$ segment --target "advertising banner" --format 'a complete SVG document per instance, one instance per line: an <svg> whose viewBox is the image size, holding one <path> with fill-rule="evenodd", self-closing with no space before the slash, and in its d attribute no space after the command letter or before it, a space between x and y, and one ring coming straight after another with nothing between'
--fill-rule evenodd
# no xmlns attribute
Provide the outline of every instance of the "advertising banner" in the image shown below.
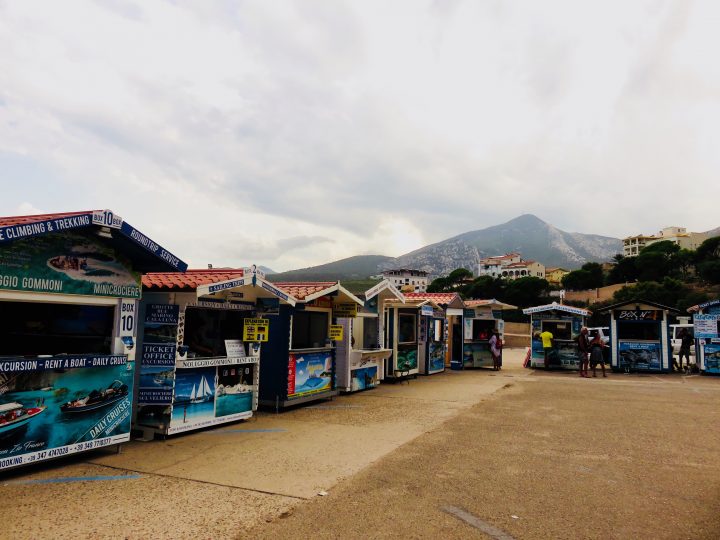
<svg viewBox="0 0 720 540"><path fill-rule="evenodd" d="M720 344L704 344L704 354L705 372L720 373Z"/></svg>
<svg viewBox="0 0 720 540"><path fill-rule="evenodd" d="M483 343L466 343L463 347L463 367L493 367L493 358L487 342Z"/></svg>
<svg viewBox="0 0 720 540"><path fill-rule="evenodd" d="M23 358L5 359L0 363L0 378L4 381L0 388L0 470L51 458L128 441L130 437L132 391L134 372L132 363L123 355L65 355L45 358L27 359Z"/></svg>
<svg viewBox="0 0 720 540"><path fill-rule="evenodd" d="M353 370L351 371L351 391L356 391L368 389L377 386L379 382L378 373L378 366L375 365Z"/></svg>
<svg viewBox="0 0 720 540"><path fill-rule="evenodd" d="M112 248L100 242L100 240L86 234L66 232L15 241L4 246L0 258L0 289L44 293L57 293L81 295L140 298L140 275L132 271L129 263L119 257Z"/></svg>
<svg viewBox="0 0 720 540"><path fill-rule="evenodd" d="M310 353L291 353L289 360L288 385L288 398L295 398L332 390L332 356L330 350Z"/></svg>
<svg viewBox="0 0 720 540"><path fill-rule="evenodd" d="M661 348L659 342L639 342L621 341L618 346L619 352L619 357L618 362L620 368L627 369L650 370L661 370Z"/></svg>
<svg viewBox="0 0 720 540"><path fill-rule="evenodd" d="M417 350L417 344L405 345L399 344L398 348L396 365L396 369L400 371L409 371L418 369Z"/></svg>
<svg viewBox="0 0 720 540"><path fill-rule="evenodd" d="M699 339L708 338L716 338L720 337L719 333L720 329L720 315L714 314L707 314L701 315L699 314L694 316L693 320L694 326L694 337Z"/></svg>
<svg viewBox="0 0 720 540"><path fill-rule="evenodd" d="M175 373L177 331L179 318L179 306L170 304L147 304L145 313L144 336L141 353L140 379L138 387L138 405L171 405Z"/></svg>
<svg viewBox="0 0 720 540"><path fill-rule="evenodd" d="M443 342L435 341L430 341L428 348L428 369L429 373L436 373L445 370L445 346Z"/></svg>

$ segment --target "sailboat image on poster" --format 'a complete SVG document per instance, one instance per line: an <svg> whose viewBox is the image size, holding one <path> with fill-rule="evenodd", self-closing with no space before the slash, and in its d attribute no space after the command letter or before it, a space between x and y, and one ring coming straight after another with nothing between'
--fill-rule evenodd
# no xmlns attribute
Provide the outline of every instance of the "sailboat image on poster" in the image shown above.
<svg viewBox="0 0 720 540"><path fill-rule="evenodd" d="M201 403L209 401L213 398L213 393L209 385L205 376L203 375L197 387L193 385L190 397L190 403Z"/></svg>

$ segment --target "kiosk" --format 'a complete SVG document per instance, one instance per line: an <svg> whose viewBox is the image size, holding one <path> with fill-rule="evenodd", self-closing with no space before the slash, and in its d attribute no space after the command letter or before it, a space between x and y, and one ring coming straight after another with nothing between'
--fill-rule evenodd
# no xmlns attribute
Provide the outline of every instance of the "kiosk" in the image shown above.
<svg viewBox="0 0 720 540"><path fill-rule="evenodd" d="M440 306L442 313L438 316L444 319L442 334L444 357L442 369L436 359L434 365L428 365L426 369L421 369L421 374L429 374L441 372L446 367L451 367L453 361L458 362L462 361L463 347L463 311L465 306L464 302L458 293L406 293L407 300L429 300ZM440 335L440 329L436 327L433 333L433 340L429 341L431 345ZM440 347L435 345L436 349Z"/></svg>
<svg viewBox="0 0 720 540"><path fill-rule="evenodd" d="M439 372L444 369L444 335L435 334L436 326L442 326L443 317L441 308L431 300L406 300L405 302L395 301L386 302L384 310L385 346L393 351L386 365L385 378L396 380L416 375L421 372L421 365L423 374ZM433 347L428 343L433 341ZM441 321L437 325L434 321ZM428 328L432 333L428 334Z"/></svg>
<svg viewBox="0 0 720 540"><path fill-rule="evenodd" d="M142 431L144 439L152 438L155 434L170 435L249 418L257 408L260 350L267 333L258 330L267 327L267 319L262 319L265 313L276 311L280 303L293 305L294 299L275 290L256 268L188 270L185 274L152 273L143 276L144 293L139 315L144 323L140 343L141 358L136 397L137 407L133 427Z"/></svg>
<svg viewBox="0 0 720 540"><path fill-rule="evenodd" d="M720 300L716 299L689 308L688 312L693 313L693 318L696 356L698 367L701 373L712 374L720 374Z"/></svg>
<svg viewBox="0 0 720 540"><path fill-rule="evenodd" d="M565 305L554 302L551 304L523 309L523 313L531 317L532 349L530 361L530 367L545 367L544 352L540 334L548 329L553 335L553 351L549 358L550 362L548 368L571 369L569 370L579 369L579 353L576 339L591 313L589 310Z"/></svg>
<svg viewBox="0 0 720 540"><path fill-rule="evenodd" d="M601 311L610 313L611 317L610 327L611 367L614 371L637 371L668 372L672 371L672 348L669 332L670 315L680 313L676 310L660 304L643 300L637 300L608 306Z"/></svg>
<svg viewBox="0 0 720 540"><path fill-rule="evenodd" d="M462 362L453 362L453 369L493 367L493 359L488 344L494 330L499 331L500 339L504 341L504 321L502 317L502 311L516 309L518 307L500 302L495 299L487 300L465 300L463 327L463 353Z"/></svg>
<svg viewBox="0 0 720 540"><path fill-rule="evenodd" d="M340 391L351 392L375 387L384 377L386 369L386 362L392 353L392 349L380 347L384 340L384 329L381 323L382 306L389 300L404 302L404 297L389 280L384 280L364 293L364 306L355 317L338 317L337 321L343 328L343 337L336 342L336 350L337 386Z"/></svg>
<svg viewBox="0 0 720 540"><path fill-rule="evenodd" d="M277 314L269 316L269 340L263 347L261 355L260 404L277 409L331 397L337 395L335 353L331 336L333 318L344 317L354 313L364 303L337 282L286 282L273 284L276 288L295 300L295 305L280 305Z"/></svg>
<svg viewBox="0 0 720 540"><path fill-rule="evenodd" d="M184 271L187 265L109 210L0 218L0 470L128 441L130 437L136 350L137 309L141 293L141 273L151 271Z"/></svg>

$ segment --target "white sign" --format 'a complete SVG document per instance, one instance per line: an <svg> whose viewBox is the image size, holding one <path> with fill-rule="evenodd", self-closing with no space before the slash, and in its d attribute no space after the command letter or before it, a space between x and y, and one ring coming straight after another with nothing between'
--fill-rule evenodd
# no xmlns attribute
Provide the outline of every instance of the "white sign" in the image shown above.
<svg viewBox="0 0 720 540"><path fill-rule="evenodd" d="M695 315L693 319L694 327L694 337L699 339L706 338L715 338L720 337L718 334L718 320L720 320L720 315L714 314L710 314L706 315Z"/></svg>
<svg viewBox="0 0 720 540"><path fill-rule="evenodd" d="M104 226L117 229L121 228L123 220L120 216L115 215L112 211L108 210L102 210L98 211L94 211L92 219L94 225Z"/></svg>
<svg viewBox="0 0 720 540"><path fill-rule="evenodd" d="M241 340L225 340L226 356L232 358L245 356L245 352L243 344Z"/></svg>

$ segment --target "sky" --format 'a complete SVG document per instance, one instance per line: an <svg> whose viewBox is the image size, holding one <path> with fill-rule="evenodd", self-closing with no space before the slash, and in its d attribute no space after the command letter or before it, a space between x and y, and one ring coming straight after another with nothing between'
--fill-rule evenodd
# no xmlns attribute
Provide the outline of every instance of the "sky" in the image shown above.
<svg viewBox="0 0 720 540"><path fill-rule="evenodd" d="M619 237L654 233L671 224L702 232L719 226L720 129L720 3L716 1L615 0L417 0L137 1L114 0L49 2L0 0L0 216L108 208L195 267L261 264L278 271L311 266L358 254L398 255L468 231L486 228L529 212L563 230Z"/></svg>

